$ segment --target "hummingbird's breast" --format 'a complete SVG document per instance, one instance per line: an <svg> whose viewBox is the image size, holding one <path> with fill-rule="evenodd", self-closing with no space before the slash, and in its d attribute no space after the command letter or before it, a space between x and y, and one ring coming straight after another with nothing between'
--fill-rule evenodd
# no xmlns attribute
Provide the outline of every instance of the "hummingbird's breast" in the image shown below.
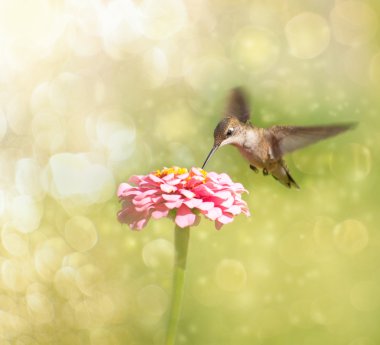
<svg viewBox="0 0 380 345"><path fill-rule="evenodd" d="M269 148L269 142L266 138L265 134L263 130L259 128L251 128L246 131L244 138L241 143L241 145L236 145L243 157L250 161L248 162L258 168L266 168L267 164Z"/></svg>

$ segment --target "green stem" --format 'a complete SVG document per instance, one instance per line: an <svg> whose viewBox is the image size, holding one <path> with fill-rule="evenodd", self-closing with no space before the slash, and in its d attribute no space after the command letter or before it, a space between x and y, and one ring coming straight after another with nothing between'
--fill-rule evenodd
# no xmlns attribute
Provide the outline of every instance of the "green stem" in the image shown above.
<svg viewBox="0 0 380 345"><path fill-rule="evenodd" d="M166 337L166 345L174 345L176 337L179 319L180 318L181 306L184 289L185 275L186 263L189 239L189 227L183 229L176 226L174 232L175 251L175 255L172 290L171 295L171 302L169 318Z"/></svg>

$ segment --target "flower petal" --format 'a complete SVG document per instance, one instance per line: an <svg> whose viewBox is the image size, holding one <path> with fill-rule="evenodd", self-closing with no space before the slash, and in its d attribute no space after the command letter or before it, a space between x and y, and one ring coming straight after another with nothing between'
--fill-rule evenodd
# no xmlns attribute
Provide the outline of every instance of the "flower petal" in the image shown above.
<svg viewBox="0 0 380 345"><path fill-rule="evenodd" d="M214 196L215 196L221 199L226 200L230 197L231 197L231 192L229 191L227 191L223 190L225 191L220 191L216 192Z"/></svg>
<svg viewBox="0 0 380 345"><path fill-rule="evenodd" d="M175 222L178 226L182 228L194 225L197 221L197 217L186 205L182 205L178 210L176 215Z"/></svg>
<svg viewBox="0 0 380 345"><path fill-rule="evenodd" d="M194 197L195 195L196 194L191 191L186 189L182 189L178 191L180 192L180 193L187 198L189 198L189 199Z"/></svg>
<svg viewBox="0 0 380 345"><path fill-rule="evenodd" d="M232 206L233 205L235 200L234 201L234 197L230 196L228 199L221 203L223 204L220 204L224 207L228 208Z"/></svg>
<svg viewBox="0 0 380 345"><path fill-rule="evenodd" d="M206 196L214 195L214 192L204 184L201 184L193 188L193 191L198 197L203 196L203 197Z"/></svg>
<svg viewBox="0 0 380 345"><path fill-rule="evenodd" d="M237 215L241 213L242 212L242 208L241 207L236 205L233 205L227 209L228 212L234 215Z"/></svg>
<svg viewBox="0 0 380 345"><path fill-rule="evenodd" d="M140 229L146 225L150 217L148 212L139 212L132 207L127 207L118 212L118 219L121 223L125 223L129 225L132 229Z"/></svg>
<svg viewBox="0 0 380 345"><path fill-rule="evenodd" d="M156 209L152 212L151 217L155 219L159 219L167 216L169 212L169 209L164 206L166 205L163 205L156 207Z"/></svg>
<svg viewBox="0 0 380 345"><path fill-rule="evenodd" d="M212 202L202 202L202 203L195 207L202 211L207 211L213 208L215 204Z"/></svg>
<svg viewBox="0 0 380 345"><path fill-rule="evenodd" d="M166 207L170 209L178 208L183 204L183 200L177 200L173 201L170 201L165 203Z"/></svg>
<svg viewBox="0 0 380 345"><path fill-rule="evenodd" d="M136 230L140 230L145 227L149 220L149 218L144 218L142 219L141 219L132 223L131 225L130 223L131 228Z"/></svg>
<svg viewBox="0 0 380 345"><path fill-rule="evenodd" d="M140 175L134 175L129 178L129 182L130 182L137 185L143 180L144 176Z"/></svg>
<svg viewBox="0 0 380 345"><path fill-rule="evenodd" d="M184 201L184 204L190 208L193 209L191 208L196 208L200 205L202 204L202 199L194 198L192 198L192 199Z"/></svg>
<svg viewBox="0 0 380 345"><path fill-rule="evenodd" d="M129 191L134 188L135 187L133 187L127 183L121 183L118 188L117 193L117 195L119 198L125 196L125 193ZM133 192L135 192L135 193L139 193L138 192L137 190Z"/></svg>
<svg viewBox="0 0 380 345"><path fill-rule="evenodd" d="M224 224L216 220L215 223L215 228L218 230L222 229L221 228Z"/></svg>
<svg viewBox="0 0 380 345"><path fill-rule="evenodd" d="M177 187L164 183L165 184L161 184L160 187L161 190L166 193L171 193L176 191L177 189Z"/></svg>
<svg viewBox="0 0 380 345"><path fill-rule="evenodd" d="M162 181L163 180L154 174L152 173L148 175L148 178L152 181L156 183L161 183Z"/></svg>
<svg viewBox="0 0 380 345"><path fill-rule="evenodd" d="M181 195L175 194L162 194L162 198L167 201L175 201L181 199Z"/></svg>
<svg viewBox="0 0 380 345"><path fill-rule="evenodd" d="M206 213L206 215L207 217L212 220L216 220L218 218L222 215L222 210L220 208L216 207L215 207L211 209Z"/></svg>
<svg viewBox="0 0 380 345"><path fill-rule="evenodd" d="M223 214L219 217L218 217L217 221L223 224L225 224L229 223L233 221L233 216L231 215L229 215L225 213L226 214Z"/></svg>
<svg viewBox="0 0 380 345"><path fill-rule="evenodd" d="M134 198L132 201L133 204L137 206L142 206L147 204L151 202L151 197L148 197L144 198L140 200L138 198Z"/></svg>

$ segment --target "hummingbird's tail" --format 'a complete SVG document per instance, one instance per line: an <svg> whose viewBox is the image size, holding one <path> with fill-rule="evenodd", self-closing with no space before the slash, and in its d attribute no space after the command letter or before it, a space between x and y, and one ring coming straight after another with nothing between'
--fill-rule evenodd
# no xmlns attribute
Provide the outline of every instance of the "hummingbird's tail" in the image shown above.
<svg viewBox="0 0 380 345"><path fill-rule="evenodd" d="M288 169L283 161L277 165L275 169L271 171L272 176L277 180L284 185L289 188L294 187L298 189L300 189L299 185L298 185L290 174Z"/></svg>
<svg viewBox="0 0 380 345"><path fill-rule="evenodd" d="M288 187L291 188L291 186L296 187L294 188L300 189L299 185L296 182L292 177L287 169L286 168L286 172L289 182L287 184Z"/></svg>

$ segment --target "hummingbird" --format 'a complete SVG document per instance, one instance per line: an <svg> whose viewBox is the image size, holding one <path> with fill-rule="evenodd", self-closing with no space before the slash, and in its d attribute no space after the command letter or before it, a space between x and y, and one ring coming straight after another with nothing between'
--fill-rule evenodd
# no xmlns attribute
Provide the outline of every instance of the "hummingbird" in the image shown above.
<svg viewBox="0 0 380 345"><path fill-rule="evenodd" d="M298 189L300 188L291 175L287 166L283 158L284 155L312 144L319 141L339 134L355 127L357 123L347 123L327 125L309 126L288 126L278 125L267 128L262 128L254 126L250 121L250 112L246 96L241 88L238 87L231 90L223 118L217 125L214 131L214 145L205 160L202 169L204 168L211 157L219 147L230 144L236 147L244 158L249 162L249 166L254 172L258 173L260 168L265 176L270 174L277 180L285 186L289 188L294 187Z"/></svg>

